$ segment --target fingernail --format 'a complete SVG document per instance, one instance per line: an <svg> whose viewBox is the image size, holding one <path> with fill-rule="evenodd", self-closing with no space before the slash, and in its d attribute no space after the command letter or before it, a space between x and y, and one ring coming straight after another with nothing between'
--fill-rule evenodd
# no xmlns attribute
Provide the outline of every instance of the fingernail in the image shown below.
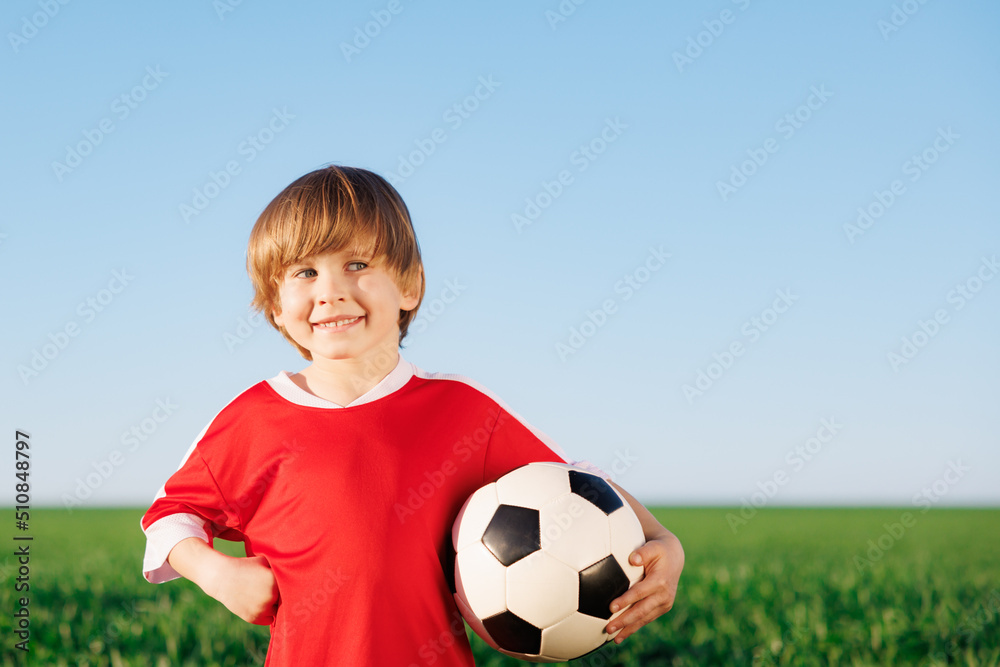
<svg viewBox="0 0 1000 667"><path fill-rule="evenodd" d="M611 610L613 614L619 610L619 606L618 604L614 604L611 606Z"/></svg>

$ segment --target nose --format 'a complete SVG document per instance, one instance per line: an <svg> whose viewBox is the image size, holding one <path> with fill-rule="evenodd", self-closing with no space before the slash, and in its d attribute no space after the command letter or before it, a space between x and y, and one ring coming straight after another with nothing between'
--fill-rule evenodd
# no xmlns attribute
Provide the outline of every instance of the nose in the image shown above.
<svg viewBox="0 0 1000 667"><path fill-rule="evenodd" d="M317 283L317 301L321 304L325 304L344 301L347 290L347 281L342 277L328 274Z"/></svg>

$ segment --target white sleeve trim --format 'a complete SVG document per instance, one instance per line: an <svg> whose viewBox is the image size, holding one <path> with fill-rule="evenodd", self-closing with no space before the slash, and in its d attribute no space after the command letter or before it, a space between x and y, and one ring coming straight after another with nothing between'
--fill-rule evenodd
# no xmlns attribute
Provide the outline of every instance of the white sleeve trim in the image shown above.
<svg viewBox="0 0 1000 667"><path fill-rule="evenodd" d="M607 473L600 468L589 461L582 460L580 461L568 461L569 464L587 471L602 478L607 481L612 481L611 475Z"/></svg>
<svg viewBox="0 0 1000 667"><path fill-rule="evenodd" d="M198 537L211 545L211 534L206 528L207 521L197 515L186 513L177 513L162 517L143 531L147 539L143 563L143 577L151 583L161 583L182 577L166 561L171 550L178 542L189 537ZM240 396L236 396L225 405L199 433L184 455L178 469L183 468L219 414ZM166 496L166 481L159 489L154 498L154 502Z"/></svg>
<svg viewBox="0 0 1000 667"><path fill-rule="evenodd" d="M211 545L210 535L204 524L208 522L194 514L173 514L163 517L152 524L144 531L147 541L143 564L143 576L148 582L157 584L182 577L167 561L169 553L177 543L190 537L197 537Z"/></svg>

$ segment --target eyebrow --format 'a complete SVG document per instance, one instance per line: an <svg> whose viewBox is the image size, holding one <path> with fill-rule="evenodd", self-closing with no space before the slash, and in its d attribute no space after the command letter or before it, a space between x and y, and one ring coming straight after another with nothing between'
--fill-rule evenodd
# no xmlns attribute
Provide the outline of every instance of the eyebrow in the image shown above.
<svg viewBox="0 0 1000 667"><path fill-rule="evenodd" d="M369 259L374 259L375 257L374 248L369 248L355 247L347 250L347 254L357 257Z"/></svg>
<svg viewBox="0 0 1000 667"><path fill-rule="evenodd" d="M292 263L283 268L279 274L281 278L288 276L295 271L299 269L311 268L311 262L306 258Z"/></svg>

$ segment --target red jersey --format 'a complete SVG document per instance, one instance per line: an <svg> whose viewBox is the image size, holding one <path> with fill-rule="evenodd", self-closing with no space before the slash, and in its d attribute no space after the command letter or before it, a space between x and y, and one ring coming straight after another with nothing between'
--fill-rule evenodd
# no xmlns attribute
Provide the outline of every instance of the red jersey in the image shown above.
<svg viewBox="0 0 1000 667"><path fill-rule="evenodd" d="M190 449L179 470L170 477L141 521L147 540L143 576L156 584L179 576L165 561L175 543L189 536L244 541L248 556L266 556L277 582L281 600L272 626L266 665L276 667L332 665L394 667L424 666L467 667L474 664L464 627L452 597L451 525L464 500L477 488L531 461L564 461L561 450L484 389L464 376L427 373L400 358L396 368L369 392L344 408L313 395L295 385L287 373L254 385L230 402L209 424Z"/></svg>

